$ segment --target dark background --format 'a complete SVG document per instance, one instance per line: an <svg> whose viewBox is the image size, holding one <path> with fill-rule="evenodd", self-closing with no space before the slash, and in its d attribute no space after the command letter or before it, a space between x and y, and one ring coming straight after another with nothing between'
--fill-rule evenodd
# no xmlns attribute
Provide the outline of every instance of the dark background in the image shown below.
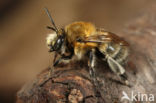
<svg viewBox="0 0 156 103"><path fill-rule="evenodd" d="M126 25L126 23L131 21L135 18L140 16L145 11L150 8L152 3L156 2L153 0L0 0L0 103L6 103L15 102L17 89L18 91L25 82L32 80L40 71L44 69L50 65L52 60L52 56L48 53L48 49L46 47L45 39L48 33L52 32L44 27L50 25L50 21L43 8L47 7L51 13L57 25L57 26L61 27L70 23L74 21L89 21L94 23L98 27L103 27L108 30L114 32L118 34L119 31L123 30Z"/></svg>

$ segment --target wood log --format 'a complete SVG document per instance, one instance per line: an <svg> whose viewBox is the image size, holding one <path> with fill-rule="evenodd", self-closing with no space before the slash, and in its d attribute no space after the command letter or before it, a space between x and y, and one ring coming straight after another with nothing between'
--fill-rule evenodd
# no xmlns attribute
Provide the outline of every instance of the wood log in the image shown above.
<svg viewBox="0 0 156 103"><path fill-rule="evenodd" d="M125 66L129 81L132 85L132 87L129 87L122 84L119 79L109 68L106 63L99 61L98 66L96 71L99 85L99 87L94 86L90 78L88 71L88 67L85 62L72 62L65 65L61 64L54 70L52 75L49 75L50 71L50 67L46 69L42 72L32 81L24 86L17 94L17 103L130 103L132 100L121 100L125 92L130 98L132 93L137 94L135 103L142 103L141 97L139 97L138 93L143 94L148 94L148 101L144 98L143 102L150 102L149 97L150 94L156 96L156 56L156 26L155 22L156 18L156 14L152 12L156 9L154 6L148 10L140 16L126 25L126 27L119 34L130 43L131 47L131 54L128 62L126 66Z"/></svg>

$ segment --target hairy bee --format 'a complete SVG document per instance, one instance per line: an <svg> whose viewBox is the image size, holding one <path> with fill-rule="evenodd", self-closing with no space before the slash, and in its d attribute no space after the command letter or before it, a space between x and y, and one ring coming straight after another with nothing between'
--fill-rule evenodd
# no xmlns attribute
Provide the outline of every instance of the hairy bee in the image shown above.
<svg viewBox="0 0 156 103"><path fill-rule="evenodd" d="M48 16L49 16L52 23L53 27L47 27L52 30L56 32L52 34L50 34L47 38L47 44L49 48L49 51L52 52L54 51L60 55L59 59L54 61L54 66L55 66L62 60L68 60L72 59L73 56L75 56L80 60L87 57L89 62L88 65L90 68L90 75L94 77L95 67L96 63L96 59L100 59L104 61L105 62L107 62L111 70L119 76L120 76L123 81L124 79L124 81L127 86L128 82L127 79L123 65L127 59L129 52L129 44L116 35L110 32L108 32L104 30L96 28L92 23L86 22L75 22L68 25L64 28L58 29L55 24L47 9L46 9ZM97 53L101 55L97 57Z"/></svg>

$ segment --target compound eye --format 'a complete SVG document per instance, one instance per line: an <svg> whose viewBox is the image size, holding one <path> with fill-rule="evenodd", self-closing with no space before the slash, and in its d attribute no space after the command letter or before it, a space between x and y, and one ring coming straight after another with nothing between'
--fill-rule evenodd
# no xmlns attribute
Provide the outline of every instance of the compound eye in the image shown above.
<svg viewBox="0 0 156 103"><path fill-rule="evenodd" d="M57 44L61 44L61 40L60 37L57 41Z"/></svg>
<svg viewBox="0 0 156 103"><path fill-rule="evenodd" d="M61 37L59 37L54 46L55 50L59 50L61 47L63 43L64 39Z"/></svg>

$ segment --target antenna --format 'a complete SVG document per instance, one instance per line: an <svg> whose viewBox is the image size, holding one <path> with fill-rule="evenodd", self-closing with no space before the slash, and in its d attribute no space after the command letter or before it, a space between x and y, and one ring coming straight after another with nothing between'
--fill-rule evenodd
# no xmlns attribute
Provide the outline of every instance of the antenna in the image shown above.
<svg viewBox="0 0 156 103"><path fill-rule="evenodd" d="M56 32L56 29L52 27L48 26L46 26L48 30L49 29L50 29Z"/></svg>
<svg viewBox="0 0 156 103"><path fill-rule="evenodd" d="M51 22L54 27L55 30L53 31L57 31L55 32L58 33L58 30L54 22L54 21L51 16L47 8L44 8L47 14L50 19ZM54 30L52 28L50 29ZM48 26L48 28L49 28L49 27Z"/></svg>

